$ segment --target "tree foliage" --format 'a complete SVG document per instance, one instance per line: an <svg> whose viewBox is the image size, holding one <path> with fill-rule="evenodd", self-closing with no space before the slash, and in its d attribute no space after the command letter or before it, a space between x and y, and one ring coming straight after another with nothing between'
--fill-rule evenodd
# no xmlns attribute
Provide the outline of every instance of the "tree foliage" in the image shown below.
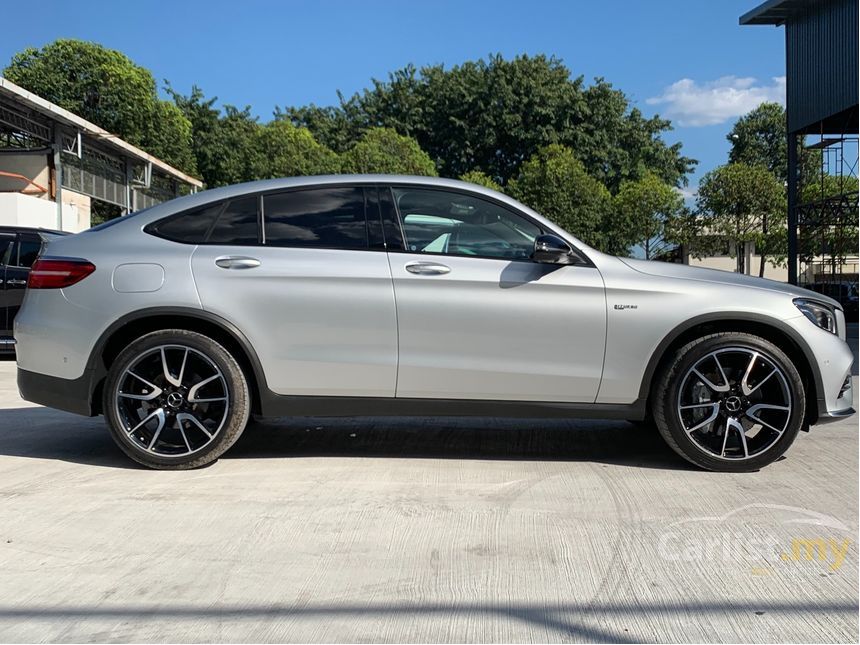
<svg viewBox="0 0 860 645"><path fill-rule="evenodd" d="M437 176L436 168L431 158L420 147L414 139L399 134L391 128L373 128L366 131L358 142L343 154L343 171L349 173L371 173Z"/></svg>
<svg viewBox="0 0 860 645"><path fill-rule="evenodd" d="M764 166L781 182L787 182L788 158L787 129L785 109L779 103L765 102L737 120L726 137L730 144L729 163L744 163L751 166L760 165ZM819 151L804 149L802 136L798 142L798 155L801 179L808 180L814 178L821 163L821 155Z"/></svg>
<svg viewBox="0 0 860 645"><path fill-rule="evenodd" d="M614 197L607 235L616 239L616 246L624 248L625 253L631 246L641 246L644 252L645 259L652 259L667 250L666 231L674 226L676 221L684 212L683 198L676 188L666 183L654 173L647 172L640 180L623 182L618 192Z"/></svg>
<svg viewBox="0 0 860 645"><path fill-rule="evenodd" d="M257 179L280 177L318 175L339 173L342 164L338 155L316 141L307 129L295 127L287 120L275 120L258 128L256 144L259 153L256 157L259 164L254 174Z"/></svg>
<svg viewBox="0 0 860 645"><path fill-rule="evenodd" d="M466 173L459 177L460 180L482 186L499 192L503 192L503 188L490 177L481 171L474 170Z"/></svg>
<svg viewBox="0 0 860 645"><path fill-rule="evenodd" d="M524 164L519 176L508 184L507 192L514 197L581 239L586 243L599 249L611 251L616 244L611 236L605 236L605 221L611 209L611 196L606 187L587 173L584 166L568 147L557 144L553 144L542 149Z"/></svg>
<svg viewBox="0 0 860 645"><path fill-rule="evenodd" d="M719 167L703 176L699 186L697 206L708 234L715 235L735 243L738 272L745 272L744 250L748 243L755 243L763 248L768 246L767 233L774 235L778 228L769 229L764 226L768 222L778 222L785 211L785 199L784 188L773 174L761 165L752 166L742 163L732 163Z"/></svg>
<svg viewBox="0 0 860 645"><path fill-rule="evenodd" d="M418 68L410 65L389 75L388 81L372 80L372 87L341 102L337 107L288 108L279 115L311 130L322 143L340 151L367 128L383 126L416 139L421 148L428 152L443 176L456 177L473 170L481 171L503 186L518 175L521 165L541 149L556 142L570 147L589 173L615 192L622 181L639 178L648 169L670 184L681 184L696 162L681 155L680 144L668 145L661 137L670 127L670 123L658 117L647 119L631 105L625 95L600 78L586 89L582 78L572 78L570 70L554 57L522 55L508 61L496 54L484 60L466 62L448 69L441 65Z"/></svg>
<svg viewBox="0 0 860 645"><path fill-rule="evenodd" d="M2 73L5 77L28 90L92 122L188 173L196 174L195 159L191 149L191 128L186 118L171 103L159 99L154 78L148 70L136 65L123 54L94 43L62 38L40 49L28 48L15 55Z"/></svg>

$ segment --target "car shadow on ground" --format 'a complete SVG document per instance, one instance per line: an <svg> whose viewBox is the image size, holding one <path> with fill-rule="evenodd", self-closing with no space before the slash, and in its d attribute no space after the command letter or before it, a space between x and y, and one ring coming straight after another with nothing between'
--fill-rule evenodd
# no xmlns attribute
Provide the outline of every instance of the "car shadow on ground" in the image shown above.
<svg viewBox="0 0 860 645"><path fill-rule="evenodd" d="M481 418L374 417L355 419L293 417L253 422L225 458L306 457L343 457L441 459L586 461L665 469L685 469L693 468L668 448L654 428L621 421L599 421Z"/></svg>
<svg viewBox="0 0 860 645"><path fill-rule="evenodd" d="M225 459L332 457L372 458L377 457L451 459L578 461L674 470L694 468L667 448L655 429L618 421L446 418L378 417L351 419L290 417L251 423L240 439L225 455ZM110 467L137 468L114 444L101 418L84 418L40 407L0 409L0 455L55 460Z"/></svg>

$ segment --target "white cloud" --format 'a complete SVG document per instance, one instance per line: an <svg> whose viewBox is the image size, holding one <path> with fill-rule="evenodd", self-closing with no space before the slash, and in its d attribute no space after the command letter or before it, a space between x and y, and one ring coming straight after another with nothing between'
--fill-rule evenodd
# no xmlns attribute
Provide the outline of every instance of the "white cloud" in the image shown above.
<svg viewBox="0 0 860 645"><path fill-rule="evenodd" d="M698 191L698 186L692 188L688 187L676 187L675 189L677 193L681 195L684 200L689 202L693 200L697 197Z"/></svg>
<svg viewBox="0 0 860 645"><path fill-rule="evenodd" d="M692 127L715 125L746 114L763 102L776 102L785 104L785 76L773 77L771 84L757 84L757 79L750 77L725 76L713 81L708 81L700 84L691 79L684 78L667 87L661 95L647 99L646 103L650 105L663 106L662 115L676 121L678 125Z"/></svg>

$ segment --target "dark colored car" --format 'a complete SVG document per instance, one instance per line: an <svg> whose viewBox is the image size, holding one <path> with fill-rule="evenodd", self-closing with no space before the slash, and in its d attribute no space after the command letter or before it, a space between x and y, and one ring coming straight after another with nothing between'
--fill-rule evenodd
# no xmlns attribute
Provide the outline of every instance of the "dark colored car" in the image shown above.
<svg viewBox="0 0 860 645"><path fill-rule="evenodd" d="M846 320L853 322L858 321L858 294L856 284L843 281L837 282L816 282L804 285L805 288L827 296L837 301L843 306L845 314Z"/></svg>
<svg viewBox="0 0 860 645"><path fill-rule="evenodd" d="M63 232L44 229L8 226L0 226L0 353L14 351L14 343L12 339L13 322L22 302L27 284L30 268L48 241L68 234Z"/></svg>

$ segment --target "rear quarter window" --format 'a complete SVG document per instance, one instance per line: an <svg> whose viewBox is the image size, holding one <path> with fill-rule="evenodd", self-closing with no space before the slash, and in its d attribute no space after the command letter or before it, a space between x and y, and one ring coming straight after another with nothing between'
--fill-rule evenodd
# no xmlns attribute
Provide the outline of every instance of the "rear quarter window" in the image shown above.
<svg viewBox="0 0 860 645"><path fill-rule="evenodd" d="M152 223L145 228L145 232L176 242L191 244L244 245L255 245L259 243L259 225L258 206L259 198L255 196L248 196L180 213Z"/></svg>

